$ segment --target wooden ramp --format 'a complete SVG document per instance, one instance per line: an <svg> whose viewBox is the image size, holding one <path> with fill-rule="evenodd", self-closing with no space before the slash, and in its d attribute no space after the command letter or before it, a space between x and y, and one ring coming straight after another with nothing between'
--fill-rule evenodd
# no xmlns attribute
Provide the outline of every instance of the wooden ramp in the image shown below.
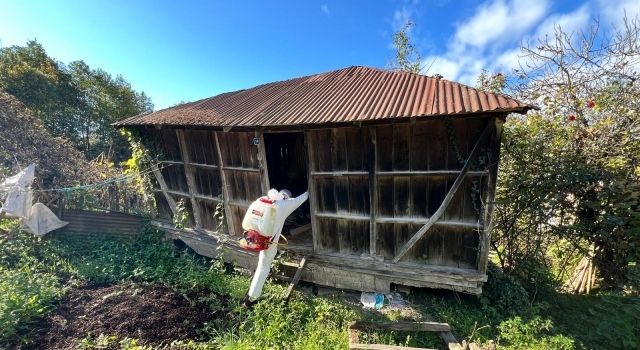
<svg viewBox="0 0 640 350"><path fill-rule="evenodd" d="M349 328L349 350L425 350L425 348L420 348L379 344L365 344L359 343L358 331L377 330L413 331L416 332L437 332L450 350L464 350L463 346L459 344L451 332L451 329L448 323L428 322L380 322L354 321Z"/></svg>

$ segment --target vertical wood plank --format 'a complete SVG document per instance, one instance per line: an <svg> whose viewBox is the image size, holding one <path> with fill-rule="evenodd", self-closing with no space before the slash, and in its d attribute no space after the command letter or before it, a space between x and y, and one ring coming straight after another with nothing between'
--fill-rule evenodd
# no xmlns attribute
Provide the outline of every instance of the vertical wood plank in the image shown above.
<svg viewBox="0 0 640 350"><path fill-rule="evenodd" d="M483 214L483 220L484 228L481 234L479 242L478 259L477 264L479 272L484 274L487 270L490 241L490 235L494 224L493 216L496 187L496 183L498 172L498 164L502 132L502 128L504 121L504 117L490 119L488 123L494 123L494 131L490 141L489 174L487 182L487 191L485 199L486 206Z"/></svg>
<svg viewBox="0 0 640 350"><path fill-rule="evenodd" d="M266 195L270 188L269 176L266 155L263 133L262 131L255 131L255 136L258 140L259 144L257 145L258 149L257 156L258 165L260 170L261 178L261 186L263 195Z"/></svg>
<svg viewBox="0 0 640 350"><path fill-rule="evenodd" d="M370 246L369 248L371 258L377 255L377 251L376 247L377 243L377 227L376 222L378 203L378 192L377 169L377 160L376 127L369 127L369 133L370 137L368 161L369 175L370 211L370 237L369 242Z"/></svg>
<svg viewBox="0 0 640 350"><path fill-rule="evenodd" d="M309 198L311 222L312 226L312 232L313 248L314 252L319 252L319 237L320 233L318 229L318 220L316 215L318 211L318 200L316 188L316 179L311 174L312 171L316 171L318 168L315 152L316 143L314 136L315 136L314 131L306 131L304 134L304 141L306 146L308 163L307 171Z"/></svg>
<svg viewBox="0 0 640 350"><path fill-rule="evenodd" d="M229 235L233 236L237 234L233 217L229 202L230 200L230 193L224 169L225 163L222 153L219 138L219 132L214 132L215 145L219 159L219 163L220 177L222 185L223 200L224 204L224 208L228 230Z"/></svg>
<svg viewBox="0 0 640 350"><path fill-rule="evenodd" d="M178 141L178 143L184 164L185 170L186 179L188 188L194 221L195 227L201 228L202 226L200 207L196 201L195 195L197 190L195 182L194 170L193 165L190 165L191 161L187 144L185 137L185 130L177 129L176 134Z"/></svg>

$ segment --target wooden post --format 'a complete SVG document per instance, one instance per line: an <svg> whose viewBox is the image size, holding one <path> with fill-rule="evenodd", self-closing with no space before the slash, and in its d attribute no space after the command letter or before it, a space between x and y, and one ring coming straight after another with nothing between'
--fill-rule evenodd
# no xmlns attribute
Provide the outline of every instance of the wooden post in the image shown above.
<svg viewBox="0 0 640 350"><path fill-rule="evenodd" d="M270 188L270 183L269 179L268 166L265 147L263 134L262 131L255 131L255 136L258 140L258 146L257 144L258 149L257 154L261 176L261 186L263 195L266 195Z"/></svg>
<svg viewBox="0 0 640 350"><path fill-rule="evenodd" d="M312 229L313 251L317 253L319 249L319 235L317 219L318 205L318 201L316 188L314 178L311 173L318 170L315 155L315 144L312 135L313 131L305 131L305 142L307 151L308 167L308 186L310 210Z"/></svg>
<svg viewBox="0 0 640 350"><path fill-rule="evenodd" d="M301 260L294 276L288 287L284 297L286 304L289 300L292 292L298 283L301 277L303 271L306 264L306 257L303 257Z"/></svg>
<svg viewBox="0 0 640 350"><path fill-rule="evenodd" d="M236 235L235 224L233 218L231 214L230 201L230 196L228 184L225 173L224 168L224 162L218 136L218 132L214 132L215 145L219 159L219 166L221 182L222 186L224 210L227 223L228 232L230 236Z"/></svg>
<svg viewBox="0 0 640 350"><path fill-rule="evenodd" d="M189 155L188 148L184 133L184 130L178 129L176 132L179 147L184 165L186 179L189 191L189 195L194 219L195 226L200 229L202 226L201 214L199 206L195 197L197 190L195 183L194 167L190 164L191 160Z"/></svg>
<svg viewBox="0 0 640 350"><path fill-rule="evenodd" d="M394 257L393 262L399 262L404 255L411 249L440 218L444 213L463 181L471 165L477 156L480 150L481 144L493 128L493 119L485 128L474 146L474 147L457 177L440 206L436 211L429 219L426 224L422 227L403 245L398 254Z"/></svg>
<svg viewBox="0 0 640 350"><path fill-rule="evenodd" d="M177 210L176 208L176 204L173 198L168 192L168 188L160 170L155 163L151 162L151 168L154 175L167 202L173 215L176 215Z"/></svg>
<svg viewBox="0 0 640 350"><path fill-rule="evenodd" d="M377 157L376 128L374 125L373 127L369 127L370 139L371 141L369 147L369 183L370 205L370 256L374 258L377 254L377 227L376 220L377 216L378 200L377 198L378 194L377 167Z"/></svg>
<svg viewBox="0 0 640 350"><path fill-rule="evenodd" d="M484 200L485 204L485 209L483 215L483 222L484 228L480 235L477 259L477 267L479 272L483 274L487 272L488 258L490 247L490 237L494 222L493 216L497 178L502 128L504 121L502 118L495 118L488 123L494 128L490 144L489 174L487 182L487 193Z"/></svg>

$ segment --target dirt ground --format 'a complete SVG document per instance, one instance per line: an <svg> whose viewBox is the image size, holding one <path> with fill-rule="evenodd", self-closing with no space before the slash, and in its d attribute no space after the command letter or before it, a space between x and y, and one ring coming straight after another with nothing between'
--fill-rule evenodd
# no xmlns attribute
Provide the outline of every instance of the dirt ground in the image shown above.
<svg viewBox="0 0 640 350"><path fill-rule="evenodd" d="M163 286L155 285L122 284L109 286L87 286L70 291L57 308L47 315L35 328L31 336L32 344L17 349L77 349L80 340L90 335L97 338L100 334L117 336L121 339L125 337L138 339L141 344L157 346L166 345L175 340L198 339L196 331L206 322L214 319L227 317L225 310L228 298L222 296L218 299L217 306L213 308L201 300L204 293L182 296ZM116 341L113 348L119 348Z"/></svg>

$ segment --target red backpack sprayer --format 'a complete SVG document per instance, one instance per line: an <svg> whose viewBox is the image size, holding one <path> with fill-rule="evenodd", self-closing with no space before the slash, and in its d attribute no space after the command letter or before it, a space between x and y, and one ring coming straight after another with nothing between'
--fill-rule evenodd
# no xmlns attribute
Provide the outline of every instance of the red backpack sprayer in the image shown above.
<svg viewBox="0 0 640 350"><path fill-rule="evenodd" d="M246 213L242 223L244 231L244 236L240 241L240 245L245 249L259 252L259 261L248 292L245 298L245 306L251 307L261 295L263 286L269 273L272 263L277 253L277 244L286 218L308 199L308 191L295 198L290 198L291 194L287 189L279 192L272 188L267 195L259 198L251 204Z"/></svg>

